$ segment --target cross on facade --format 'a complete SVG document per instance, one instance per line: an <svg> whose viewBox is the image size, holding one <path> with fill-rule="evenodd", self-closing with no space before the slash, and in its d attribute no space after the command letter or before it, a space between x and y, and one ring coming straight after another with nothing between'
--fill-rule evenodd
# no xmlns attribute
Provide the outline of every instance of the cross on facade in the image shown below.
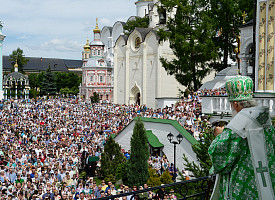
<svg viewBox="0 0 275 200"><path fill-rule="evenodd" d="M260 161L258 161L259 166L260 167L256 168L256 172L261 174L262 181L263 183L263 187L267 187L266 180L265 179L264 172L268 172L268 168L267 167L263 167L262 164L262 162Z"/></svg>

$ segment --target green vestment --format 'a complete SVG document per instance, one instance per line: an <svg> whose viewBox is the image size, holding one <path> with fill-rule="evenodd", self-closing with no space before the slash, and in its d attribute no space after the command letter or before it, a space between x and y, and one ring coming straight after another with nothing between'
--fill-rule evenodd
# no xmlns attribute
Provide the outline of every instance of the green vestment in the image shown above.
<svg viewBox="0 0 275 200"><path fill-rule="evenodd" d="M248 140L249 136L249 128L251 124L247 123L250 119L246 120L239 115L243 113L238 113L236 116L237 121L233 119L220 135L217 136L210 146L208 151L213 165L211 171L216 174L219 174L220 181L219 186L219 199L226 200L234 200L263 199L259 187L260 183L264 187L269 184L270 188L269 190L272 194L271 200L274 198L275 184L275 156L274 152L275 144L275 138L274 129L270 124L270 119L268 111L258 112L258 117L254 117L250 122L262 127L264 141L264 145L267 166L263 166L262 161L255 161L255 159L252 155L254 150L251 149L250 141ZM254 108L247 109L243 116L248 113L248 115L251 114ZM258 111L264 108L257 107Z"/></svg>

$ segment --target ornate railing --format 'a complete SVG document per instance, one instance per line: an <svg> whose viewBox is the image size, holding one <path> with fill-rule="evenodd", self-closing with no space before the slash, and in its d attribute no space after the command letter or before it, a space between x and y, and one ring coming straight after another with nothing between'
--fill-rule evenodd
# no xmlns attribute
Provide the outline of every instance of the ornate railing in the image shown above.
<svg viewBox="0 0 275 200"><path fill-rule="evenodd" d="M231 110L230 103L227 96L203 96L201 97L202 101L202 113L213 114L218 113L216 114L226 113L230 113L231 115ZM271 116L275 116L275 96L258 96L261 94L256 94L255 93L254 98L257 102L259 106L265 106L269 107L270 112Z"/></svg>
<svg viewBox="0 0 275 200"><path fill-rule="evenodd" d="M141 190L124 193L116 195L108 196L100 198L96 198L99 200L105 200L110 199L112 200L118 198L128 196L127 200L131 195L130 200L140 199L139 194L142 193L151 191L155 191L155 192L164 188L164 193L167 195L172 194L176 195L177 199L182 200L191 199L195 199L206 200L210 199L211 194L215 177L213 176L209 176L205 177L194 179L178 182L173 183L155 187L153 187ZM153 199L159 199L156 195Z"/></svg>

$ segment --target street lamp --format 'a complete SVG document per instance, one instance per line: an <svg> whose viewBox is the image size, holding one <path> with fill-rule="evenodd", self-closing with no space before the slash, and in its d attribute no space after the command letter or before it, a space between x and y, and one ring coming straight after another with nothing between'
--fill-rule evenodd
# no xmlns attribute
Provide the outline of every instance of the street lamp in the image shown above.
<svg viewBox="0 0 275 200"><path fill-rule="evenodd" d="M183 139L183 137L181 133L179 133L176 137L177 141L172 141L174 137L174 135L170 132L167 136L168 139L170 143L174 144L174 163L173 178L174 182L175 180L176 164L176 145L181 143Z"/></svg>

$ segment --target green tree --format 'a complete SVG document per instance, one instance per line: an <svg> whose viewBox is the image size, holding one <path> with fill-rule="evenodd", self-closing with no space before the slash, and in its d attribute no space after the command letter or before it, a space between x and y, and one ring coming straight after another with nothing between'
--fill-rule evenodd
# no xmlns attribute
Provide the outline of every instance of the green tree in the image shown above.
<svg viewBox="0 0 275 200"><path fill-rule="evenodd" d="M196 90L201 86L202 80L212 69L211 61L215 60L218 56L216 48L213 41L215 34L212 30L212 26L210 22L210 12L204 0L195 0L191 1L185 0L180 0L176 1L172 0L160 0L163 6L167 11L177 7L175 17L173 18L169 18L165 29L160 29L158 32L161 41L169 39L170 47L173 51L175 58L169 60L163 56L160 60L167 73L171 75L174 75L178 82L185 86L190 90Z"/></svg>
<svg viewBox="0 0 275 200"><path fill-rule="evenodd" d="M32 73L28 75L29 83L30 88L33 89L37 89L39 86L39 82L38 78L39 74L33 73Z"/></svg>
<svg viewBox="0 0 275 200"><path fill-rule="evenodd" d="M22 73L24 73L24 69L23 71L24 65L26 65L29 60L30 59L25 58L23 50L19 48L16 48L18 49L12 51L12 52L13 53L8 56L12 57L8 60L11 61L11 65L12 67L11 71L13 72L14 70L14 66L17 60L18 67L18 71Z"/></svg>
<svg viewBox="0 0 275 200"><path fill-rule="evenodd" d="M189 162L189 161L185 154L183 154L183 158L185 167L185 170L192 172L190 176L195 178L204 177L209 175L209 171L212 165L210 158L208 154L208 149L214 139L215 138L211 127L207 126L206 122L203 124L204 130L199 137L199 143L192 146L192 148L195 153L199 163L197 164L194 162ZM185 177L182 177L183 180L185 180Z"/></svg>
<svg viewBox="0 0 275 200"><path fill-rule="evenodd" d="M117 168L119 165L119 164L123 162L124 158L123 154L121 152L121 148L119 144L115 142L115 140L111 137L109 137L104 148L104 152L102 153L101 160L101 166L103 173L105 177L112 175L113 177L116 173Z"/></svg>
<svg viewBox="0 0 275 200"><path fill-rule="evenodd" d="M56 84L57 92L61 92L59 91L63 88L69 88L70 92L68 93L76 95L79 91L78 86L80 85L81 81L81 77L76 74L77 73L71 72L54 72L55 84Z"/></svg>
<svg viewBox="0 0 275 200"><path fill-rule="evenodd" d="M118 180L122 179L123 183L127 182L127 174L125 173L126 169L127 162L123 162L119 164L116 170L116 172L115 177L116 175L116 180Z"/></svg>
<svg viewBox="0 0 275 200"><path fill-rule="evenodd" d="M89 98L91 99L91 103L99 103L100 99L99 94L97 92L93 92L93 95Z"/></svg>
<svg viewBox="0 0 275 200"><path fill-rule="evenodd" d="M253 15L253 1L249 0L207 0L211 8L210 13L211 18L211 22L213 25L213 31L217 32L220 31L220 34L213 40L218 48L219 56L220 59L213 63L213 67L217 69L218 71L227 67L228 67L228 57L235 59L235 55L234 50L236 46L234 44L236 41L236 35L238 35L238 26L242 25L243 19L242 14L244 11L248 13L247 20L252 19Z"/></svg>
<svg viewBox="0 0 275 200"><path fill-rule="evenodd" d="M148 142L144 125L140 118L135 122L135 124L132 137L130 142L131 146L131 151L130 158L127 163L126 169L127 173L127 185L135 185L139 186L142 185L147 182L147 181L149 177L148 166L149 152Z"/></svg>
<svg viewBox="0 0 275 200"><path fill-rule="evenodd" d="M66 96L69 94L70 94L70 89L66 87L67 88L62 88L60 89L60 93Z"/></svg>
<svg viewBox="0 0 275 200"><path fill-rule="evenodd" d="M42 81L41 86L40 94L43 95L55 95L56 93L56 87L54 78L53 73L52 74L50 63L49 66L45 73Z"/></svg>
<svg viewBox="0 0 275 200"><path fill-rule="evenodd" d="M150 17L146 16L142 18L140 17L135 17L135 19L134 20L130 20L123 26L124 30L124 34L127 35L129 35L134 29L138 27L139 28L148 28L149 24L149 18Z"/></svg>

